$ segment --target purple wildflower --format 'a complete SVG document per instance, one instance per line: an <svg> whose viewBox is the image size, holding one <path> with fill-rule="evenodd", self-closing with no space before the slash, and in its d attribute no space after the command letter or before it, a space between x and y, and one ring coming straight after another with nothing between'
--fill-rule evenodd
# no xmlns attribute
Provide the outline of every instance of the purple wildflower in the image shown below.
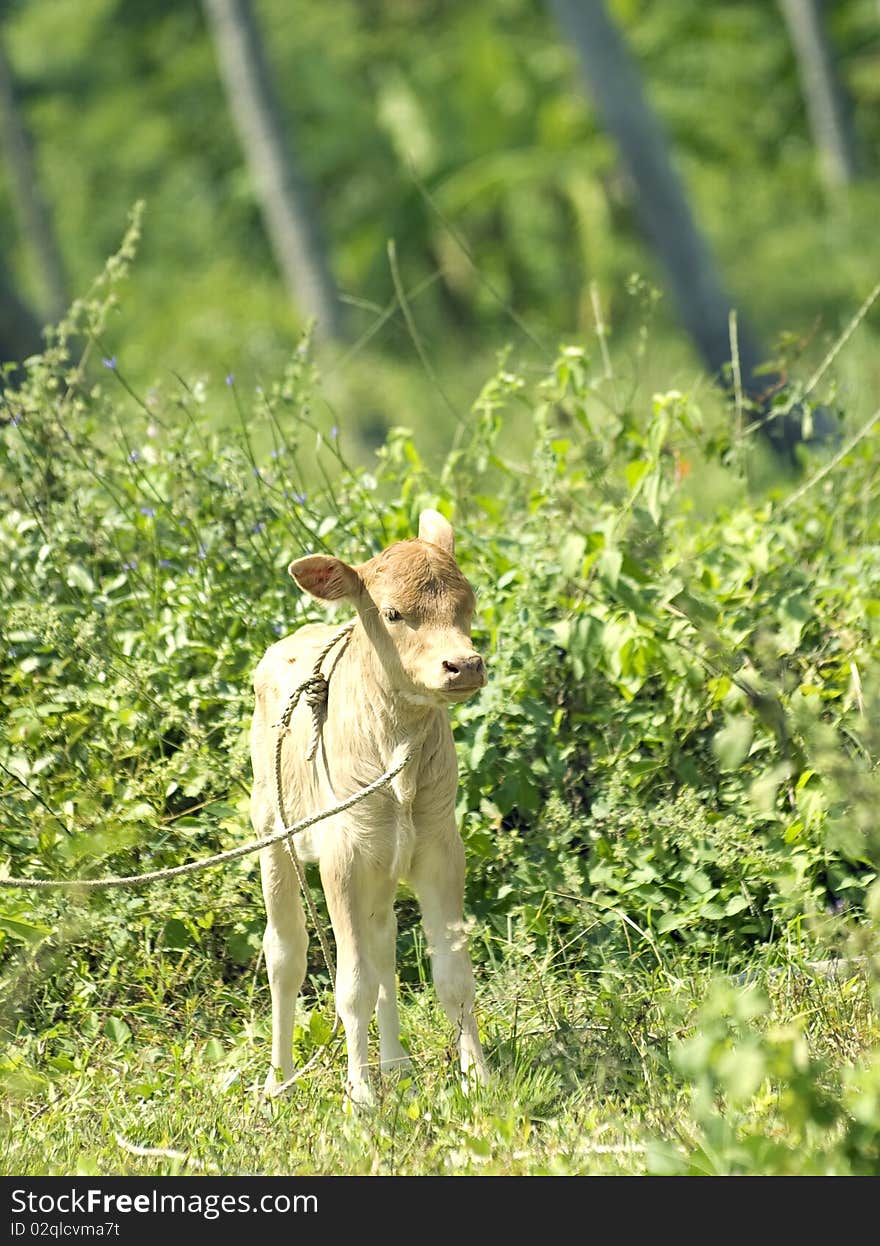
<svg viewBox="0 0 880 1246"><path fill-rule="evenodd" d="M102 365L111 370L116 370L117 364L117 359L115 355L102 358Z"/></svg>
<svg viewBox="0 0 880 1246"><path fill-rule="evenodd" d="M263 532L265 528L265 522L259 521L252 526L251 530L253 534L259 534Z"/></svg>
<svg viewBox="0 0 880 1246"><path fill-rule="evenodd" d="M225 380L226 385L231 387L234 383L235 378L233 373L231 372L226 375Z"/></svg>
<svg viewBox="0 0 880 1246"><path fill-rule="evenodd" d="M202 560L206 559L207 555L207 551L205 546L203 544L199 544L197 554L198 552L198 558Z"/></svg>
<svg viewBox="0 0 880 1246"><path fill-rule="evenodd" d="M122 565L123 570L126 571L136 570L138 566L138 562L137 559L133 559L128 562L124 562Z"/></svg>
<svg viewBox="0 0 880 1246"><path fill-rule="evenodd" d="M279 623L273 624L273 630L275 634L280 636L283 632L283 626Z"/></svg>
<svg viewBox="0 0 880 1246"><path fill-rule="evenodd" d="M170 559L163 558L158 560L158 566L165 568L172 566Z"/></svg>
<svg viewBox="0 0 880 1246"><path fill-rule="evenodd" d="M134 448L129 452L128 457L129 461L135 463L141 460L141 454L138 449Z"/></svg>
<svg viewBox="0 0 880 1246"><path fill-rule="evenodd" d="M140 509L140 513L144 516L148 518L154 518L156 513L155 508L148 506L141 506Z"/></svg>
<svg viewBox="0 0 880 1246"><path fill-rule="evenodd" d="M334 440L338 438L339 432L338 426L334 424L330 430L330 435Z"/></svg>

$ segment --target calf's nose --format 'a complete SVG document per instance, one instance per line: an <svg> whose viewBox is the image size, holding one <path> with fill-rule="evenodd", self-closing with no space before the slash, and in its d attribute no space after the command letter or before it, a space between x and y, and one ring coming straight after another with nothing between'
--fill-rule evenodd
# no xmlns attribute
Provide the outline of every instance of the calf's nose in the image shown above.
<svg viewBox="0 0 880 1246"><path fill-rule="evenodd" d="M485 681L485 669L482 657L478 654L471 653L442 661L442 666L448 680L452 683L477 684Z"/></svg>

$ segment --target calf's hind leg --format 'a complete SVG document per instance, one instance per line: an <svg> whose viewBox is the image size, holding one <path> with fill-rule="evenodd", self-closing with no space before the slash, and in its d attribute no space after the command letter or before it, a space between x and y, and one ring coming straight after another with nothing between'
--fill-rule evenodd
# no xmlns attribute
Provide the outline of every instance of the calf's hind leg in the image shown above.
<svg viewBox="0 0 880 1246"><path fill-rule="evenodd" d="M260 855L263 894L268 918L263 943L272 1003L272 1032L271 1065L265 1084L266 1093L271 1094L293 1074L292 1048L296 1000L305 978L308 938L298 884L293 866L282 843L263 850Z"/></svg>

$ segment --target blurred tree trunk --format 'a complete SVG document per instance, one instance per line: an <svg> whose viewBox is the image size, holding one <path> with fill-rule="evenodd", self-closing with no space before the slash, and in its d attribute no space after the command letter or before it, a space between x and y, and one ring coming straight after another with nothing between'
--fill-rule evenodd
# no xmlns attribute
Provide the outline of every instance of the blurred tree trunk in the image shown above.
<svg viewBox="0 0 880 1246"><path fill-rule="evenodd" d="M309 187L300 171L289 127L283 123L251 0L203 0L229 107L254 184L270 241L292 301L307 315L317 320L316 335L325 338L339 338L342 330L341 308Z"/></svg>
<svg viewBox="0 0 880 1246"><path fill-rule="evenodd" d="M0 141L8 170L9 186L21 233L31 250L44 292L44 309L47 319L55 320L62 315L66 307L65 282L62 263L49 210L39 190L31 140L18 103L13 76L0 30Z"/></svg>
<svg viewBox="0 0 880 1246"><path fill-rule="evenodd" d="M732 303L708 245L693 216L682 184L671 162L667 141L659 122L646 99L639 74L621 34L602 0L550 0L552 9L577 50L589 88L605 124L616 141L635 188L635 207L643 230L652 243L666 271L682 320L709 371L719 373L730 364L729 313ZM744 384L765 357L741 317L739 321L739 348Z"/></svg>
<svg viewBox="0 0 880 1246"><path fill-rule="evenodd" d="M856 146L845 89L837 72L825 19L825 0L778 0L788 28L794 50L812 137L818 153L823 176L827 185L833 188L850 184L858 174Z"/></svg>
<svg viewBox="0 0 880 1246"><path fill-rule="evenodd" d="M621 33L602 0L548 0L551 8L577 51L590 92L606 126L615 139L635 189L635 206L642 228L664 266L682 321L709 372L729 388L731 384L730 310L733 304L710 249L691 211L684 187L672 164L666 136L643 91L641 77ZM803 439L801 412L797 407L783 417L769 419L769 394L780 384L779 376L758 371L768 357L741 314L738 318L738 354L743 391L750 401L763 435L776 451L792 460L795 446ZM836 429L828 413L820 408L813 411L813 438L819 440L835 436Z"/></svg>
<svg viewBox="0 0 880 1246"><path fill-rule="evenodd" d="M6 264L0 264L0 362L17 362L40 350L42 344L39 324L28 307L24 304L8 281Z"/></svg>

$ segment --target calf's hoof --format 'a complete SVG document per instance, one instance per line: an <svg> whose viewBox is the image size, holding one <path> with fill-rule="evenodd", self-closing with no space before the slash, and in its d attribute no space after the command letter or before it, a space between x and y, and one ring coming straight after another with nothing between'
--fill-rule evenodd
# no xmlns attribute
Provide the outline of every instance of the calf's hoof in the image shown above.
<svg viewBox="0 0 880 1246"><path fill-rule="evenodd" d="M461 1069L461 1084L463 1092L467 1095L474 1092L488 1083L490 1074L484 1059L474 1061Z"/></svg>
<svg viewBox="0 0 880 1246"><path fill-rule="evenodd" d="M413 1072L413 1067L411 1059L405 1052L399 1056L391 1057L382 1060L380 1066L383 1077L398 1079L411 1076Z"/></svg>
<svg viewBox="0 0 880 1246"><path fill-rule="evenodd" d="M271 1067L264 1082L263 1091L263 1095L267 1098L272 1098L278 1096L286 1088L288 1077L292 1075L292 1070L286 1077L281 1070Z"/></svg>
<svg viewBox="0 0 880 1246"><path fill-rule="evenodd" d="M344 1098L344 1107L347 1112L373 1109L376 1105L376 1097L370 1082L362 1079L357 1081L348 1080L345 1087Z"/></svg>

